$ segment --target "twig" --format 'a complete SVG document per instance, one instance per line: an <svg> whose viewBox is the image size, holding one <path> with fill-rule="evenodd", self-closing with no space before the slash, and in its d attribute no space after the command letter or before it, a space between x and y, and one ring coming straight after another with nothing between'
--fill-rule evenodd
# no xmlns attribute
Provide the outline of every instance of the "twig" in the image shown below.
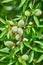
<svg viewBox="0 0 43 65"><path fill-rule="evenodd" d="M29 19L28 15L26 19L26 25L28 22L28 17Z"/></svg>
<svg viewBox="0 0 43 65"><path fill-rule="evenodd" d="M31 49L27 50L26 54L28 54L29 53Z"/></svg>
<svg viewBox="0 0 43 65"><path fill-rule="evenodd" d="M33 1L33 7L35 4L36 0Z"/></svg>

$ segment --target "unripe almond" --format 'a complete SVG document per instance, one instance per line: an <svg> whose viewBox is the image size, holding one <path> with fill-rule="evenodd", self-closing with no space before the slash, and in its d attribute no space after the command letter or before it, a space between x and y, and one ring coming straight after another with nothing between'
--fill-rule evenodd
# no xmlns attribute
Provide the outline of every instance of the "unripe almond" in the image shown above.
<svg viewBox="0 0 43 65"><path fill-rule="evenodd" d="M5 6L5 9L9 11L10 11L14 8L11 6Z"/></svg>
<svg viewBox="0 0 43 65"><path fill-rule="evenodd" d="M26 54L25 53L22 57L23 60L27 61L28 59L28 55Z"/></svg>
<svg viewBox="0 0 43 65"><path fill-rule="evenodd" d="M29 25L33 25L33 22L29 22Z"/></svg>
<svg viewBox="0 0 43 65"><path fill-rule="evenodd" d="M40 9L36 9L34 14L37 16L38 16L42 15L42 11Z"/></svg>
<svg viewBox="0 0 43 65"><path fill-rule="evenodd" d="M20 39L20 35L18 33L15 37L16 40L19 40Z"/></svg>
<svg viewBox="0 0 43 65"><path fill-rule="evenodd" d="M11 41L6 41L4 42L5 46L10 47L12 47L14 43Z"/></svg>
<svg viewBox="0 0 43 65"><path fill-rule="evenodd" d="M17 32L17 28L18 30L17 26L14 26L12 27L12 31L13 33Z"/></svg>
<svg viewBox="0 0 43 65"><path fill-rule="evenodd" d="M18 32L20 35L21 37L23 34L23 29L22 28L18 28Z"/></svg>
<svg viewBox="0 0 43 65"><path fill-rule="evenodd" d="M28 39L27 38L23 38L23 41L28 41Z"/></svg>
<svg viewBox="0 0 43 65"><path fill-rule="evenodd" d="M29 11L27 10L26 9L25 14L26 16L30 16L31 15Z"/></svg>
<svg viewBox="0 0 43 65"><path fill-rule="evenodd" d="M24 20L20 20L18 23L19 28L20 27L24 27Z"/></svg>

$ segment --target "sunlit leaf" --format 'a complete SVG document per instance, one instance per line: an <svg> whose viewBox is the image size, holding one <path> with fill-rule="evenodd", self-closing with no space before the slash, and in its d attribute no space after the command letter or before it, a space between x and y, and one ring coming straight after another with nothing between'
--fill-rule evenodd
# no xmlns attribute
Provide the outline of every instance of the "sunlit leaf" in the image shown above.
<svg viewBox="0 0 43 65"><path fill-rule="evenodd" d="M35 41L33 42L39 44L43 46L43 43L39 41Z"/></svg>
<svg viewBox="0 0 43 65"><path fill-rule="evenodd" d="M21 0L21 2L19 6L19 8L21 8L25 2L27 0Z"/></svg>
<svg viewBox="0 0 43 65"><path fill-rule="evenodd" d="M38 27L39 25L39 21L37 17L35 16L33 16L35 22Z"/></svg>
<svg viewBox="0 0 43 65"><path fill-rule="evenodd" d="M0 22L3 22L1 23L6 24L5 20L0 17Z"/></svg>
<svg viewBox="0 0 43 65"><path fill-rule="evenodd" d="M9 48L5 47L7 48L4 48L0 49L0 52L9 53Z"/></svg>
<svg viewBox="0 0 43 65"><path fill-rule="evenodd" d="M24 45L30 48L31 50L32 48L29 43L30 42L24 42Z"/></svg>
<svg viewBox="0 0 43 65"><path fill-rule="evenodd" d="M29 62L30 64L33 60L34 56L34 51L31 51L29 57Z"/></svg>
<svg viewBox="0 0 43 65"><path fill-rule="evenodd" d="M13 0L3 0L2 3L7 3Z"/></svg>

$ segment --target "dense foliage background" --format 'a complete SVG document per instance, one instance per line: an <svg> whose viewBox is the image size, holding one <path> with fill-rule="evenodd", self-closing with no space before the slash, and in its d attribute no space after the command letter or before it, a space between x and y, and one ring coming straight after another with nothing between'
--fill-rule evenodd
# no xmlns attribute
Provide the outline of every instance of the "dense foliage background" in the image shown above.
<svg viewBox="0 0 43 65"><path fill-rule="evenodd" d="M43 65L43 0L0 0L0 65ZM18 28L19 29L18 33L14 30ZM17 26L15 27L14 28L12 31L13 26ZM19 39L19 35L20 33L20 37ZM23 21L25 23L22 23ZM15 32L15 33L13 33L14 31ZM37 11L38 9L38 13ZM19 23L20 21L21 23ZM21 28L20 26L21 24ZM21 35L22 33L22 37Z"/></svg>

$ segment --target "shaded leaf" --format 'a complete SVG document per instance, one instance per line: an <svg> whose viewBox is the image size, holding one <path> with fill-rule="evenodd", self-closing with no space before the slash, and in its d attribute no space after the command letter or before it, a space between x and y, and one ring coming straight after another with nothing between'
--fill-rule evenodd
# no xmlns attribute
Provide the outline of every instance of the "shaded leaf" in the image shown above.
<svg viewBox="0 0 43 65"><path fill-rule="evenodd" d="M15 64L15 65L19 65L18 60Z"/></svg>
<svg viewBox="0 0 43 65"><path fill-rule="evenodd" d="M20 46L17 46L14 50L14 56L18 51L19 53L20 47Z"/></svg>
<svg viewBox="0 0 43 65"><path fill-rule="evenodd" d="M43 59L43 54L42 54L37 61L37 63L41 62Z"/></svg>

